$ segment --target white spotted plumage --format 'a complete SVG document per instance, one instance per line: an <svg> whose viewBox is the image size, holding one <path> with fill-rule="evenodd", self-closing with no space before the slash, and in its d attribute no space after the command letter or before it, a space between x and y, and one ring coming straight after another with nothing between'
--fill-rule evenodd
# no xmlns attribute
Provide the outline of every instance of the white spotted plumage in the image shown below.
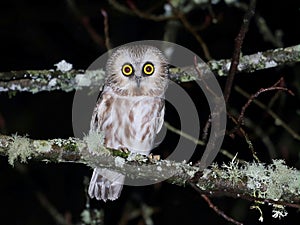
<svg viewBox="0 0 300 225"><path fill-rule="evenodd" d="M167 66L167 61L161 52L155 47L143 45L134 45L118 48L111 56L108 60L106 68L106 81L104 85L102 93L95 107L91 121L90 131L97 132L104 132L105 136L104 146L116 149L125 148L132 152L148 155L153 147L156 135L161 129L164 119L164 112L165 108L164 101L164 96L168 81ZM112 200L118 198L121 192L125 177L119 173L105 169L99 168L95 168L89 187L89 196L106 201L107 199ZM122 75L122 67L127 64L131 65L134 72L129 76ZM149 75L143 74L143 67L147 64L151 64L154 68L153 74Z"/></svg>

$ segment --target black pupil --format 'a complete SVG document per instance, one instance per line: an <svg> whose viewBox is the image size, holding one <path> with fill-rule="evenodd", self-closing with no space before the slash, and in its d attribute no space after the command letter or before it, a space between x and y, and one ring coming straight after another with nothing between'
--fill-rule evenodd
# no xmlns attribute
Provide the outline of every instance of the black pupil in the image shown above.
<svg viewBox="0 0 300 225"><path fill-rule="evenodd" d="M146 66L146 70L147 72L151 72L151 66Z"/></svg>
<svg viewBox="0 0 300 225"><path fill-rule="evenodd" d="M128 67L126 67L125 70L126 73L129 73L130 72L130 68Z"/></svg>

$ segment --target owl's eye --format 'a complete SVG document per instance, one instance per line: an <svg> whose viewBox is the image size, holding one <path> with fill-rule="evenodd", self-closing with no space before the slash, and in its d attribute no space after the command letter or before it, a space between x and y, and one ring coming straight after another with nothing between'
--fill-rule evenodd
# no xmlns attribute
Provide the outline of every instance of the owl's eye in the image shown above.
<svg viewBox="0 0 300 225"><path fill-rule="evenodd" d="M129 76L132 75L134 70L133 69L132 65L130 64L125 64L122 66L122 70L121 70L123 75L125 76Z"/></svg>
<svg viewBox="0 0 300 225"><path fill-rule="evenodd" d="M146 75L152 75L153 74L155 69L153 64L149 62L148 62L144 64L143 69L143 73Z"/></svg>

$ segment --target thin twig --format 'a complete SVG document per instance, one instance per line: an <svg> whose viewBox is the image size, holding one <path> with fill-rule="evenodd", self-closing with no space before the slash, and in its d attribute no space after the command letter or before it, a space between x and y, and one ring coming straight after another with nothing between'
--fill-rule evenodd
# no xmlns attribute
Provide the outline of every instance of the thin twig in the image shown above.
<svg viewBox="0 0 300 225"><path fill-rule="evenodd" d="M260 101L256 99L253 99L253 103L255 104L262 109L267 113L276 121L276 125L279 126L280 126L284 129L295 139L299 141L300 141L300 135L294 130L285 122L284 122L282 118L281 118L272 110L267 106ZM241 87L236 86L235 89L235 90L243 96L250 99L251 95L240 88Z"/></svg>
<svg viewBox="0 0 300 225"><path fill-rule="evenodd" d="M211 202L211 201L206 195L202 194L201 193L201 197L206 201L210 208L211 208L219 215L229 222L230 222L237 225L242 225L244 224L232 218L227 215L215 205Z"/></svg>
<svg viewBox="0 0 300 225"><path fill-rule="evenodd" d="M270 91L277 90L286 91L292 95L294 95L289 89L285 87L277 86L278 85L282 83L283 79L284 78L280 78L280 80L276 82L273 86L266 88L262 88L254 94L250 96L250 97L245 105L243 106L240 114L237 121L239 126L242 121L243 120L246 109L248 108L255 98L256 98L262 93Z"/></svg>
<svg viewBox="0 0 300 225"><path fill-rule="evenodd" d="M77 4L73 1L75 0L67 0L67 3L70 9L81 23L84 27L90 36L93 41L99 46L102 48L104 48L104 41L103 39L92 26L88 17L83 15L76 5Z"/></svg>
<svg viewBox="0 0 300 225"><path fill-rule="evenodd" d="M15 167L19 173L26 177L27 184L28 184L31 190L34 190L34 194L40 204L49 214L55 222L56 224L63 225L69 225L72 223L67 222L67 221L62 214L60 214L58 210L55 207L48 199L45 195L45 194L40 191L39 188L34 180L29 176L28 172L27 167L22 164L17 164L17 166Z"/></svg>
<svg viewBox="0 0 300 225"><path fill-rule="evenodd" d="M190 135L186 133L181 130L177 129L169 124L170 123L164 122L164 124L168 130L169 130L189 140L193 142L198 145L203 146L205 145L205 142L202 141L197 139Z"/></svg>
<svg viewBox="0 0 300 225"><path fill-rule="evenodd" d="M147 13L139 10L136 6L131 0L127 0L127 3L134 14L141 18L147 19L150 20L157 22L164 21L168 20L175 19L175 16L171 15L168 16L164 15L156 15Z"/></svg>
<svg viewBox="0 0 300 225"><path fill-rule="evenodd" d="M207 60L211 60L212 58L210 54L209 50L206 44L202 38L197 32L197 31L190 23L182 12L170 4L171 5L174 12L177 17L182 23L187 30L193 35L200 45L203 51L204 55Z"/></svg>
<svg viewBox="0 0 300 225"><path fill-rule="evenodd" d="M164 124L168 130L181 136L191 141L200 146L205 146L206 143L201 140L199 140L188 134L174 127L167 122L165 120ZM229 158L229 159L233 159L234 155L233 155L226 150L224 149L220 149L220 153ZM244 160L236 158L240 162L245 162Z"/></svg>
<svg viewBox="0 0 300 225"><path fill-rule="evenodd" d="M242 135L245 139L246 143L247 143L249 148L251 151L254 158L257 162L260 162L259 157L258 159L257 154L249 137L245 130L241 127L240 126L236 126L230 131L226 133L231 137L234 137L234 133L238 130ZM229 118L237 125L238 125L238 122L236 118L228 112L227 113Z"/></svg>
<svg viewBox="0 0 300 225"><path fill-rule="evenodd" d="M268 26L266 21L263 17L258 14L260 13L256 13L256 15L254 16L256 24L265 42L266 41L267 41L271 43L276 47L282 47L283 45L281 38L282 40L282 32L278 31L275 31L275 34L273 34L271 29ZM228 3L235 7L244 11L247 11L248 7L247 4L239 1L232 1L232 3Z"/></svg>
<svg viewBox="0 0 300 225"><path fill-rule="evenodd" d="M202 193L200 189L193 183L190 182L189 185L196 191L200 194L202 198L206 201L210 208L212 208L215 212L226 220L235 224L239 225L243 225L243 223L241 223L228 216L221 210L211 202L211 201L206 195Z"/></svg>
<svg viewBox="0 0 300 225"><path fill-rule="evenodd" d="M105 45L108 51L109 50L111 49L111 47L109 33L109 28L108 17L107 12L103 9L101 9L101 13L104 18L104 27L105 41Z"/></svg>
<svg viewBox="0 0 300 225"><path fill-rule="evenodd" d="M268 26L265 19L262 17L258 15L256 15L255 18L256 23L259 30L264 40L264 41L269 42L275 46L276 47L283 47L282 38L282 31L275 31L275 34L273 34L271 30Z"/></svg>
<svg viewBox="0 0 300 225"><path fill-rule="evenodd" d="M209 115L206 123L203 129L202 140L204 142L206 142L208 137L208 132L211 125L211 115Z"/></svg>
<svg viewBox="0 0 300 225"><path fill-rule="evenodd" d="M132 15L131 16L135 15L130 9L122 4L121 5L118 1L114 0L108 0L108 1L113 7L115 9L118 11L128 15Z"/></svg>
<svg viewBox="0 0 300 225"><path fill-rule="evenodd" d="M247 11L244 16L242 25L241 26L240 30L235 40L234 50L230 67L224 90L224 95L226 103L227 103L230 95L234 78L236 73L238 69L238 65L240 60L240 55L243 42L243 41L248 30L251 19L253 16L255 12L256 2L256 0L251 0L250 3L249 7Z"/></svg>
<svg viewBox="0 0 300 225"><path fill-rule="evenodd" d="M195 69L200 79L203 83L206 90L216 97L217 97L216 93L212 90L211 89L207 84L203 76L203 74L200 69L198 65L197 58L195 55L194 59L194 63ZM208 131L211 125L211 114L210 114L205 126L203 130L202 140L205 142L208 136Z"/></svg>
<svg viewBox="0 0 300 225"><path fill-rule="evenodd" d="M213 23L217 23L218 21L212 7L212 0L209 0L208 3L208 7L207 5L208 11L209 13L212 19L211 19Z"/></svg>
<svg viewBox="0 0 300 225"><path fill-rule="evenodd" d="M256 97L257 97L262 93L267 91L278 90L283 90L288 92L293 95L293 94L288 88L277 86L283 83L283 78L282 78L269 88L262 88L254 94L250 96L250 97L244 106L243 106L238 118L236 120L233 116L229 116L236 125L235 128L232 129L232 131L228 132L230 136L231 135L238 130L241 131L245 138L252 152L253 156L258 162L260 161L255 152L252 144L248 136L244 130L242 129L241 128L241 124L244 118L244 115L246 110L250 105Z"/></svg>

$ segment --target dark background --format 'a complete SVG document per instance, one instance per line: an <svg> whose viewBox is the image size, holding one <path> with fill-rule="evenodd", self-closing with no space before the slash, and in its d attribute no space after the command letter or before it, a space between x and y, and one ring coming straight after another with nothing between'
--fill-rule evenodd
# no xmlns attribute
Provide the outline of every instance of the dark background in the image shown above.
<svg viewBox="0 0 300 225"><path fill-rule="evenodd" d="M95 0L88 1L75 0L76 10L70 7L69 1L62 0L42 1L9 0L0 2L0 71L32 69L54 69L54 64L63 59L73 64L75 69L85 69L98 57L106 51L104 42L97 43L84 24L88 21L93 30L99 37L104 39L103 17L100 10L105 9L108 14L110 39L113 47L129 42L150 39L159 40L163 39L165 21L156 22L120 12L105 1ZM85 208L84 176L91 176L92 170L83 165L67 164L49 164L31 161L27 164L16 164L14 168L7 164L7 157L0 157L0 224L57 224L42 205L36 195L40 192L69 221L75 224L80 221L80 214ZM155 224L221 224L228 223L212 211L199 195L189 187L182 188L164 182L153 186L143 187L125 187L120 200L105 204L95 201L91 201L91 207L105 210L105 224L117 224L128 205L138 210L144 203L156 210L152 217ZM73 136L71 111L74 92L67 93L56 91L51 93L45 92L36 94L18 93L12 97L4 93L0 93L0 132L9 135L17 133L35 139L64 138ZM273 119L255 105L251 105L247 111L246 115L252 123L245 128L248 133L261 160L268 163L273 158L284 158L289 166L300 168L299 151L299 142L294 139L283 129L275 125ZM235 83L251 94L263 87L269 87L281 77L285 78L286 86L294 92L295 97L284 93L279 94L272 109L297 132L300 133L299 120L299 82L300 66L296 64L247 74L241 73L235 78ZM209 23L199 33L206 43L214 59L231 58L233 50L234 39L239 30L244 12L236 7L226 5L223 0L211 7L218 20L217 24ZM291 0L281 1L264 0L257 3L257 13L265 19L272 33L281 31L283 47L299 44L300 38L300 2ZM249 209L251 202L223 197L213 198L213 202L229 215L246 224L258 224L259 212ZM263 39L256 22L252 21L242 49L243 54L250 54L279 47ZM234 139L226 136L223 147L233 154L239 151L239 157L250 161L254 160L243 137L237 134ZM188 48L204 58L200 45L190 33L181 25L175 39L176 43ZM281 220L271 218L271 207L261 205L264 215L264 224L294 224L299 222L299 213L294 209L288 209L289 215ZM186 15L191 24L199 27L211 19L209 7L196 8ZM202 105L205 100L191 82L182 85L193 97L201 111L200 116L204 124L207 117L207 109ZM154 14L163 13L163 1L134 1L139 9L143 11L149 10ZM228 109L239 112L247 100L233 90ZM163 156L177 137L169 133L166 139L156 151ZM265 136L269 137L274 147L272 152L268 151L262 140ZM176 116L172 116L172 107L168 106L165 120L176 123ZM263 94L259 99L267 105L275 92ZM127 224L144 224L140 216ZM217 162L228 161L224 156L218 156ZM218 78L222 89L225 83L225 78ZM196 154L192 160L196 160L202 155ZM228 129L233 128L233 124L229 122ZM259 127L264 134L257 132Z"/></svg>

